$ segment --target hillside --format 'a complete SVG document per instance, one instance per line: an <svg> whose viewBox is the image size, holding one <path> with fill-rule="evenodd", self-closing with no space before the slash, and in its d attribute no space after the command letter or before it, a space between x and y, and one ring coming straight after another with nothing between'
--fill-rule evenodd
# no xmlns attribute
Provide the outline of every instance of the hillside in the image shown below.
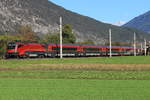
<svg viewBox="0 0 150 100"><path fill-rule="evenodd" d="M136 28L145 32L146 32L150 33L150 11L149 11L145 13L137 17L136 17L124 25L122 26L129 27Z"/></svg>
<svg viewBox="0 0 150 100"><path fill-rule="evenodd" d="M66 24L70 24L72 25L78 41L87 40L87 39L91 39L98 43L100 42L104 42L108 41L108 29L111 28L112 30L113 37L112 41L133 41L133 33L136 32L137 34L137 38L139 41L146 37L150 39L149 35L143 32L133 29L129 28L125 28L119 27L101 22L96 20L67 10L47 0L0 0L0 33L2 34L6 33L8 34L12 34L16 33L16 29L17 29L19 25L23 25L26 24L31 25L34 31L40 34L45 34L50 31L54 32L58 31L59 27L58 25L59 23L59 17L62 16L63 18L63 23Z"/></svg>

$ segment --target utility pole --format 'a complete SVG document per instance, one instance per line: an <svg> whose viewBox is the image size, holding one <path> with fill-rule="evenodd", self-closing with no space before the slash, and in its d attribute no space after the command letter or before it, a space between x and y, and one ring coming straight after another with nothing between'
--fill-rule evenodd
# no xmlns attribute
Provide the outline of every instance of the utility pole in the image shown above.
<svg viewBox="0 0 150 100"><path fill-rule="evenodd" d="M63 57L62 44L62 17L60 17L60 59L64 58Z"/></svg>
<svg viewBox="0 0 150 100"><path fill-rule="evenodd" d="M110 41L112 41L111 37L111 33L112 33L111 29L109 29L109 56L111 59L112 55L112 42Z"/></svg>
<svg viewBox="0 0 150 100"><path fill-rule="evenodd" d="M147 48L146 44L147 46L146 41L146 39L144 39L144 43L145 47L144 45L145 49L144 47L145 55L146 57L147 55L146 54Z"/></svg>
<svg viewBox="0 0 150 100"><path fill-rule="evenodd" d="M134 56L136 56L136 34L134 32Z"/></svg>
<svg viewBox="0 0 150 100"><path fill-rule="evenodd" d="M141 42L141 51L140 51L142 55L143 48L143 44Z"/></svg>

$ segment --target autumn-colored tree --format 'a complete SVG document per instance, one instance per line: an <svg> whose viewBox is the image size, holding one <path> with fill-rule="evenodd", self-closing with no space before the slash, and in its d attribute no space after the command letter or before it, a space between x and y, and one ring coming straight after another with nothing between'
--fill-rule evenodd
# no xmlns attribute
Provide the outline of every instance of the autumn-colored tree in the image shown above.
<svg viewBox="0 0 150 100"><path fill-rule="evenodd" d="M79 44L83 44L88 45L89 44L90 45L94 45L96 43L94 41L89 39L90 40L87 40L79 42Z"/></svg>
<svg viewBox="0 0 150 100"><path fill-rule="evenodd" d="M18 31L17 35L20 37L22 41L37 41L38 38L36 33L32 30L31 26L27 25L21 25L18 29Z"/></svg>
<svg viewBox="0 0 150 100"><path fill-rule="evenodd" d="M112 42L112 45L115 46L132 46L132 43L124 42ZM109 45L109 43L105 43L105 45Z"/></svg>

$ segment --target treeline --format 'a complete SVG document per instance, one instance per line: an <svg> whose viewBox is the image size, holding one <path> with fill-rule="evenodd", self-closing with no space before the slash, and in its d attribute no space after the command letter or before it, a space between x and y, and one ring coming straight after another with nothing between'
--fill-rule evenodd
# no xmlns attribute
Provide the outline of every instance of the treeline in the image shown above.
<svg viewBox="0 0 150 100"><path fill-rule="evenodd" d="M60 41L60 37L59 32L49 32L44 34L40 34L40 35L32 30L32 27L29 25L21 25L21 26L17 28L17 33L14 35L6 33L7 34L0 35L0 41L4 41L6 43L8 42L18 40L16 41L30 42L45 43L59 43ZM78 42L77 43L76 38L74 31L73 33L72 26L68 24L64 25L63 26L62 34L63 38L63 43L67 43L76 44L74 43L83 44L95 44L95 42L91 40L81 41L83 42ZM3 44L3 42L0 43Z"/></svg>
<svg viewBox="0 0 150 100"><path fill-rule="evenodd" d="M67 24L63 26L62 34L63 38L63 43L72 43L72 44L76 43L76 39L75 34L72 29L72 26L68 24ZM55 32L57 33L48 33L44 35L42 40L41 41L41 42L52 43L59 43L60 39L60 37L59 33Z"/></svg>
<svg viewBox="0 0 150 100"><path fill-rule="evenodd" d="M12 41L16 41L17 39L17 41L28 42L45 43L59 43L60 39L59 40L59 36L60 38L59 33L55 32L57 33L52 33L50 32L43 35L42 36L32 30L32 27L29 25L20 25L22 26L18 27L17 32L15 35L7 34L9 33L2 35L0 35L0 57L1 57L5 54L7 46L7 43ZM65 24L67 25L63 25L63 33L62 31L63 39L63 43L72 43L72 44L76 43L76 38L71 25Z"/></svg>

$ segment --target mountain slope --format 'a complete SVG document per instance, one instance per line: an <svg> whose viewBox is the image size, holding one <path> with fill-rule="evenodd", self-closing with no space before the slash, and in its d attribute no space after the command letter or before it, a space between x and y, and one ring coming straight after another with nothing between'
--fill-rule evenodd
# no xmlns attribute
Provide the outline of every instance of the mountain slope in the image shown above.
<svg viewBox="0 0 150 100"><path fill-rule="evenodd" d="M143 40L143 37L146 37L150 39L150 36L143 32L133 29L119 27L112 25L100 22L96 20L67 10L61 7L54 4L55 3L50 2L47 0L0 0L0 33L12 33L10 34L16 33L16 30L18 26L23 24L27 24L31 25L34 31L41 34L44 34L50 31L54 32L58 31L59 27L59 17L62 16L63 18L63 24L70 24L72 25L78 41L87 40L87 39L91 39L98 43L101 42L107 42L108 40L108 29L111 28L112 30L113 37L112 41L132 41L133 39L133 33L136 32L139 40Z"/></svg>
<svg viewBox="0 0 150 100"><path fill-rule="evenodd" d="M145 32L146 32L150 33L150 11L146 12L146 13L139 16L133 19L124 25L123 26L129 27L136 28Z"/></svg>

